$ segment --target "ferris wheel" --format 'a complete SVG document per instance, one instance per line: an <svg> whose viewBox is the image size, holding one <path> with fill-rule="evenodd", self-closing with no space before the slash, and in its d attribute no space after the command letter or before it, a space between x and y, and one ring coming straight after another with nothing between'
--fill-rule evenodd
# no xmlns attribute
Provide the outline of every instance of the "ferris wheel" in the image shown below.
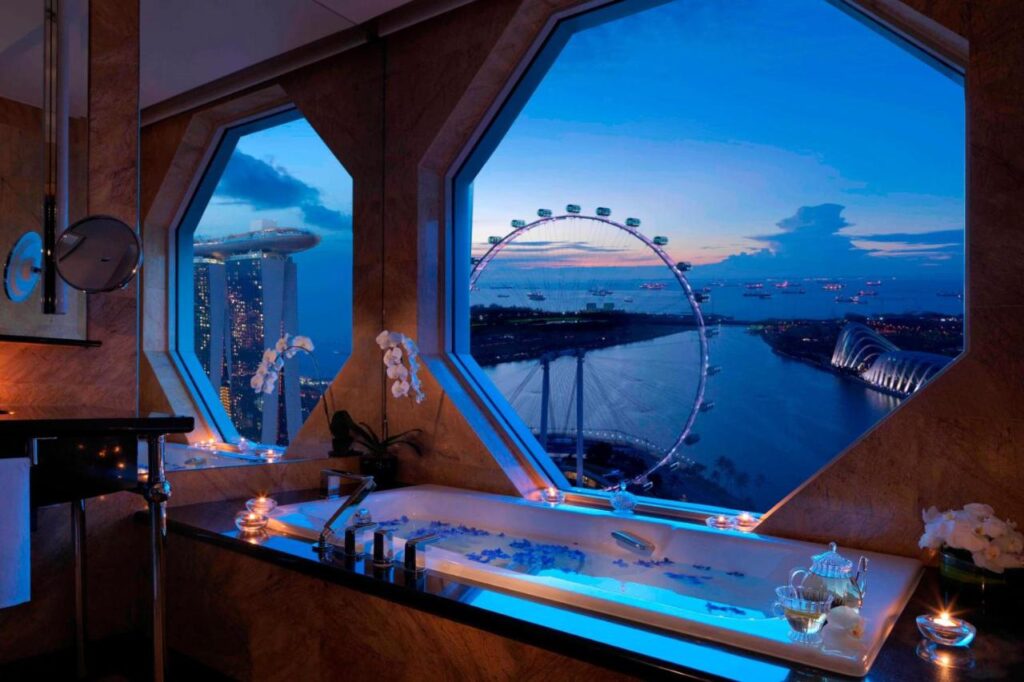
<svg viewBox="0 0 1024 682"><path fill-rule="evenodd" d="M478 337L501 350L500 359L484 369L551 458L576 461L562 470L580 485L610 489L622 481L647 489L651 486L651 475L662 467L691 462L682 451L697 438L693 430L699 414L713 407L705 398L708 376L717 370L709 365L709 340L715 330L707 328L700 308L708 294L694 289L687 277L690 264L674 260L667 252L668 238L643 234L640 219L612 220L610 208L596 208L596 215L583 215L580 205L570 204L563 215L541 208L535 221L512 220L512 230L503 236L491 236L473 259L470 276L471 326L475 357ZM583 463L595 443L635 453L628 470Z"/></svg>

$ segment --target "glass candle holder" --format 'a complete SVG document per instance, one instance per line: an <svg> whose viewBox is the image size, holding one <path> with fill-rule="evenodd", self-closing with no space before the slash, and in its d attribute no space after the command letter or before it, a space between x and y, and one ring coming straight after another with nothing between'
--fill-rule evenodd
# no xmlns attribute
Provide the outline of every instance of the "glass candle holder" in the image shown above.
<svg viewBox="0 0 1024 682"><path fill-rule="evenodd" d="M282 453L276 450L267 448L267 449L259 452L259 456L263 461L268 462L275 462L281 459Z"/></svg>
<svg viewBox="0 0 1024 682"><path fill-rule="evenodd" d="M540 495L541 501L542 501L553 507L563 503L565 499L565 493L562 491L552 486L542 489Z"/></svg>
<svg viewBox="0 0 1024 682"><path fill-rule="evenodd" d="M757 527L759 520L753 515L748 512L741 512L736 518L736 528L741 531L746 532L751 532Z"/></svg>
<svg viewBox="0 0 1024 682"><path fill-rule="evenodd" d="M246 507L248 510L267 517L277 506L277 501L270 497L261 495L246 501Z"/></svg>
<svg viewBox="0 0 1024 682"><path fill-rule="evenodd" d="M976 636L976 628L967 621L953 616L946 612L942 612L938 614L917 616L916 622L918 629L923 636L930 641L945 647L966 647L970 645Z"/></svg>
<svg viewBox="0 0 1024 682"><path fill-rule="evenodd" d="M737 527L737 517L728 515L719 514L707 517L705 521L706 525L712 528L723 530L735 530Z"/></svg>
<svg viewBox="0 0 1024 682"><path fill-rule="evenodd" d="M251 534L258 533L264 530L269 522L266 516L250 510L244 510L235 515L235 526L244 534Z"/></svg>

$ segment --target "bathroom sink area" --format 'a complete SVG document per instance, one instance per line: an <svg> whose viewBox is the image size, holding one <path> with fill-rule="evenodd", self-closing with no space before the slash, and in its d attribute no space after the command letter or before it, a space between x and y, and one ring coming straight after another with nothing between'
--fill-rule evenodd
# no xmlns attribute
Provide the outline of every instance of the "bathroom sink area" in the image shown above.
<svg viewBox="0 0 1024 682"><path fill-rule="evenodd" d="M688 523L617 515L611 512L568 505L553 508L545 503L434 486L420 486L371 494L363 503L378 526L392 531L398 562L405 541L432 533L439 536L425 555L429 571L511 594L716 642L847 675L865 676L920 578L921 566L916 560L866 552L870 565L866 600L861 612L867 622L861 639L830 633L826 624L822 643L810 645L793 640L788 623L774 611L774 588L787 582L791 569L808 566L811 556L822 551L821 545L701 527ZM308 539L317 539L325 521L339 506L341 498L281 506L271 518L271 530Z"/></svg>

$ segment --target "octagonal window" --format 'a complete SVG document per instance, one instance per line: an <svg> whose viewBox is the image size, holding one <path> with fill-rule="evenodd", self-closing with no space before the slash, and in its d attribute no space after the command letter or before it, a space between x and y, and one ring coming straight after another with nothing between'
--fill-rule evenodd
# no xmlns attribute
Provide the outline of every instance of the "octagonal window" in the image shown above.
<svg viewBox="0 0 1024 682"><path fill-rule="evenodd" d="M625 2L562 21L455 176L454 348L482 393L554 482L577 491L628 491L660 501L765 512L866 433L950 364L964 349L965 101L959 71L910 45L851 8L824 0L729 2L680 0L658 4Z"/></svg>
<svg viewBox="0 0 1024 682"><path fill-rule="evenodd" d="M181 360L210 419L225 441L288 445L350 353L351 345L352 227L352 178L304 118L295 109L227 130L211 161L178 232L178 347Z"/></svg>

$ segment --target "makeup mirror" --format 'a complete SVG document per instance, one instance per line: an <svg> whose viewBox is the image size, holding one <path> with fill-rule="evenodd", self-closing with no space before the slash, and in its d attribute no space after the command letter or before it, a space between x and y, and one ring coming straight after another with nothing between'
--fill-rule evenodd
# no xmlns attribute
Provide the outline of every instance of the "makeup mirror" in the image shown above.
<svg viewBox="0 0 1024 682"><path fill-rule="evenodd" d="M72 287L87 293L96 293L114 291L127 285L137 272L142 260L142 248L137 234L131 227L119 219L108 216L90 216L75 223L62 233L56 244L55 253L55 262L57 270L63 280Z"/></svg>

